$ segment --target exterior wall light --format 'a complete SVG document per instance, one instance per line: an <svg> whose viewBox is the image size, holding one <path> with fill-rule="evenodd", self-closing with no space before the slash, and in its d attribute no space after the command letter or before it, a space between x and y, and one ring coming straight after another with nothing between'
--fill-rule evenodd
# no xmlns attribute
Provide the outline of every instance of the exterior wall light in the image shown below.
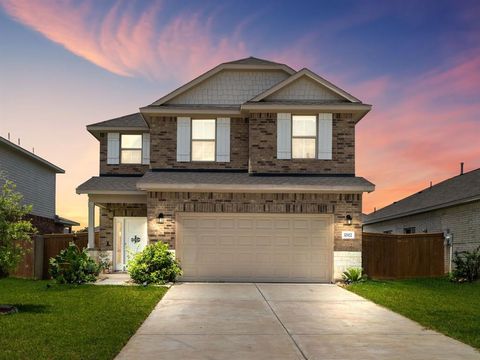
<svg viewBox="0 0 480 360"><path fill-rule="evenodd" d="M352 216L350 215L346 215L346 224L348 225L352 225Z"/></svg>
<svg viewBox="0 0 480 360"><path fill-rule="evenodd" d="M159 213L158 218L157 216L157 221L159 224L163 224L164 222L164 215L163 213Z"/></svg>

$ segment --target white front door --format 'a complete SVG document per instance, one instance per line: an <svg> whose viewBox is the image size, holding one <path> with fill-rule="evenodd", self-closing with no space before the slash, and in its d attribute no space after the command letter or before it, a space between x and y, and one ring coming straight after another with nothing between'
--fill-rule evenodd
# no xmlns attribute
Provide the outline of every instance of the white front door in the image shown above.
<svg viewBox="0 0 480 360"><path fill-rule="evenodd" d="M120 271L125 271L129 260L137 253L142 251L146 246L148 242L147 222L147 218L141 217L114 217L114 232L115 236L114 247L114 256L115 270Z"/></svg>

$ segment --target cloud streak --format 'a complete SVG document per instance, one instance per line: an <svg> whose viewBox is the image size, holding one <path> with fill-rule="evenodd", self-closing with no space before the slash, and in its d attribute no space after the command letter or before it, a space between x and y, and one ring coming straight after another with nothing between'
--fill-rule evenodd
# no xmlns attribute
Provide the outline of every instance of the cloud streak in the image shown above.
<svg viewBox="0 0 480 360"><path fill-rule="evenodd" d="M107 10L99 10L92 1L82 2L48 0L40 1L18 0L0 0L5 11L14 19L40 33L50 40L61 45L73 53L113 73L123 76L140 76L157 80L187 80L223 61L248 55L245 44L240 38L238 32L216 36L212 28L212 18L204 20L200 13L183 13L171 16L166 21L162 16L163 4L158 1L150 3L139 11L135 11L133 2L117 2ZM175 78L181 73L182 79Z"/></svg>
<svg viewBox="0 0 480 360"><path fill-rule="evenodd" d="M480 90L480 49L467 56L460 56L453 60L450 66L434 69L422 75L407 79L398 79L378 78L355 86L355 93L366 94L366 100L375 104L374 110L358 126L357 146L358 152L357 163L362 175L377 184L376 192L365 196L364 209L368 213L375 207L380 208L428 186L430 181L436 183L444 179L458 174L460 162L466 162L467 168L472 169L480 166L480 148L478 144L480 104L476 98Z"/></svg>

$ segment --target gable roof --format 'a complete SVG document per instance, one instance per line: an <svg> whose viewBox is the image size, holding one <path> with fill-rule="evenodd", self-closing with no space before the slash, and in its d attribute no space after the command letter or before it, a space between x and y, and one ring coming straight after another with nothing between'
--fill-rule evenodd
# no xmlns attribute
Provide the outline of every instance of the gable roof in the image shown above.
<svg viewBox="0 0 480 360"><path fill-rule="evenodd" d="M29 158L30 159L35 161L45 166L50 169L56 173L65 173L65 170L64 170L48 161L33 153L23 148L0 136L0 145L2 144L14 151L15 151Z"/></svg>
<svg viewBox="0 0 480 360"><path fill-rule="evenodd" d="M370 224L378 222L429 211L446 207L465 203L480 200L480 168L463 174L453 177L433 186L420 191L399 201L367 215L364 224Z"/></svg>
<svg viewBox="0 0 480 360"><path fill-rule="evenodd" d="M295 73L295 71L287 65L273 62L267 60L251 57L224 63L217 66L194 79L166 95L149 105L140 109L147 109L145 108L160 106L165 103L199 84L223 70L227 69L236 70L248 69L252 70L282 70L291 75Z"/></svg>
<svg viewBox="0 0 480 360"><path fill-rule="evenodd" d="M251 57L244 58L237 60L223 63L226 64L231 64L250 65L270 65L281 66L285 66L285 64L283 64L267 60L254 57L250 56Z"/></svg>
<svg viewBox="0 0 480 360"><path fill-rule="evenodd" d="M275 85L271 88L260 94L250 100L252 102L257 102L263 100L269 96L275 93L296 81L302 77L307 77L311 79L319 84L348 101L356 103L361 103L361 101L355 97L318 75L306 68L304 68L295 74L289 77L283 81Z"/></svg>

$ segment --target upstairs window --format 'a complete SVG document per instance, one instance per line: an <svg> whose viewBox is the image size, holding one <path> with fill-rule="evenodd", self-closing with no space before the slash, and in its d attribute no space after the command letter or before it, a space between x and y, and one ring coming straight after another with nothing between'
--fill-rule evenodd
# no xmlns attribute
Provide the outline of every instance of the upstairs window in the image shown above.
<svg viewBox="0 0 480 360"><path fill-rule="evenodd" d="M120 144L121 148L121 164L142 164L142 134L121 134L121 140Z"/></svg>
<svg viewBox="0 0 480 360"><path fill-rule="evenodd" d="M297 159L312 159L316 158L317 130L317 117L314 115L292 115L292 158Z"/></svg>
<svg viewBox="0 0 480 360"><path fill-rule="evenodd" d="M416 232L416 227L408 227L404 228L404 234L415 234Z"/></svg>
<svg viewBox="0 0 480 360"><path fill-rule="evenodd" d="M191 140L191 161L215 161L216 137L216 119L191 119Z"/></svg>

